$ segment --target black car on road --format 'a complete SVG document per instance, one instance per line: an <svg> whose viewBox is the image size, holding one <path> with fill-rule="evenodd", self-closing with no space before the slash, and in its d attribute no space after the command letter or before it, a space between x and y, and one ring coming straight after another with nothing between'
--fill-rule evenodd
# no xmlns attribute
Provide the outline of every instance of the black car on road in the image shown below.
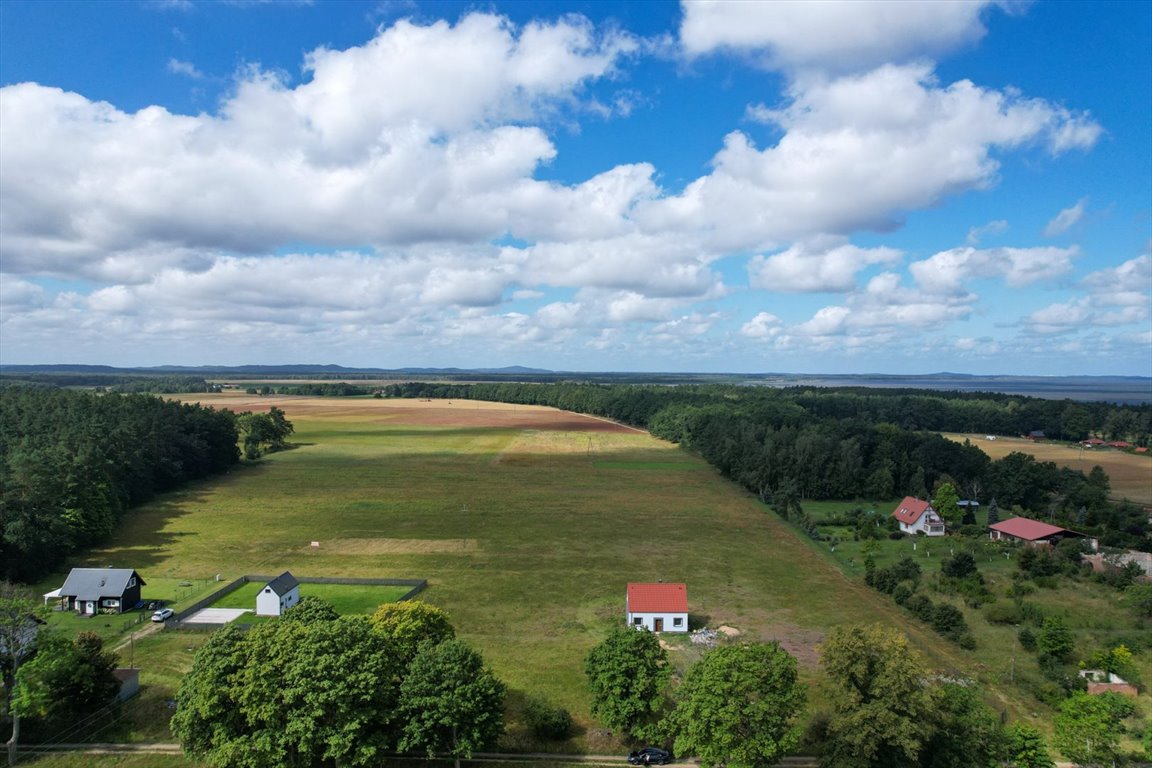
<svg viewBox="0 0 1152 768"><path fill-rule="evenodd" d="M628 756L628 763L632 765L664 765L672 762L672 756L670 752L656 747L646 747L641 749L632 751Z"/></svg>

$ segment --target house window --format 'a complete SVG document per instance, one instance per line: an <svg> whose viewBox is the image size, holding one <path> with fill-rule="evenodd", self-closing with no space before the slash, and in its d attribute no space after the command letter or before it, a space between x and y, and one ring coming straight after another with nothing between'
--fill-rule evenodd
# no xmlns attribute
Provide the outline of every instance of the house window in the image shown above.
<svg viewBox="0 0 1152 768"><path fill-rule="evenodd" d="M678 627L683 626L683 617L675 617L673 620L673 626Z"/></svg>
<svg viewBox="0 0 1152 768"><path fill-rule="evenodd" d="M135 577L130 577L129 581L127 586L130 588L136 586L136 581L137 581Z"/></svg>
<svg viewBox="0 0 1152 768"><path fill-rule="evenodd" d="M640 617L634 617L633 621L633 625L636 626L640 626L642 623L642 618Z"/></svg>

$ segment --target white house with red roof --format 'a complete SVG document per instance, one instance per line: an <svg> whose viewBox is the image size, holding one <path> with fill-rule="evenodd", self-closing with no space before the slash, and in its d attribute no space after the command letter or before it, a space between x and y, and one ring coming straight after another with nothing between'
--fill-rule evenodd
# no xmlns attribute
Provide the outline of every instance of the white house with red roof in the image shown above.
<svg viewBox="0 0 1152 768"><path fill-rule="evenodd" d="M1020 542L1036 546L1055 545L1065 538L1073 537L1087 539L1093 551L1098 550L1098 540L1085 534L1067 529L1040 521L1022 517L1015 517L989 526L990 538L995 541L1005 541Z"/></svg>
<svg viewBox="0 0 1152 768"><path fill-rule="evenodd" d="M688 610L686 585L682 583L661 583L628 583L626 593L626 619L629 626L647 629L654 632L688 632Z"/></svg>
<svg viewBox="0 0 1152 768"><path fill-rule="evenodd" d="M932 507L930 503L910 496L904 498L892 513L899 523L900 531L906 534L916 534L921 533L927 536L944 536L946 532L944 521Z"/></svg>

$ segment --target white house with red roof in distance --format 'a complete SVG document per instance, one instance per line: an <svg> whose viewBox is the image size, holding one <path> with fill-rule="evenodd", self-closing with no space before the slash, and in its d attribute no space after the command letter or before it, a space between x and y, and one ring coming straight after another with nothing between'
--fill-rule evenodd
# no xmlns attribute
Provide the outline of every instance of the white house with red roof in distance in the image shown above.
<svg viewBox="0 0 1152 768"><path fill-rule="evenodd" d="M686 585L682 583L661 583L628 583L626 593L626 619L629 626L646 629L655 632L688 632L688 610Z"/></svg>
<svg viewBox="0 0 1152 768"><path fill-rule="evenodd" d="M914 497L908 496L903 499L891 515L899 521L900 531L906 534L916 534L921 533L927 536L944 536L946 532L944 521L931 506L930 502L920 500Z"/></svg>
<svg viewBox="0 0 1152 768"><path fill-rule="evenodd" d="M1006 541L1024 543L1035 546L1056 545L1065 538L1082 538L1088 541L1093 552L1098 550L1098 540L1085 534L1024 517L1015 517L989 525L990 538L995 541Z"/></svg>

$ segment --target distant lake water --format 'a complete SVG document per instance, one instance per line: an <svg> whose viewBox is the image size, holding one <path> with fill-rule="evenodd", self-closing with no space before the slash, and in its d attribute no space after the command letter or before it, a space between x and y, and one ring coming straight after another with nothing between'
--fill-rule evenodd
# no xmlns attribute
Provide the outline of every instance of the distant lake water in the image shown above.
<svg viewBox="0 0 1152 768"><path fill-rule="evenodd" d="M1099 401L1135 405L1152 403L1152 377L1045 377L936 375L916 376L889 376L843 375L811 376L781 374L767 375L749 378L748 384L779 387L802 386L835 387L904 388L940 391L987 392L1020 395L1051 399L1069 399L1083 401Z"/></svg>

